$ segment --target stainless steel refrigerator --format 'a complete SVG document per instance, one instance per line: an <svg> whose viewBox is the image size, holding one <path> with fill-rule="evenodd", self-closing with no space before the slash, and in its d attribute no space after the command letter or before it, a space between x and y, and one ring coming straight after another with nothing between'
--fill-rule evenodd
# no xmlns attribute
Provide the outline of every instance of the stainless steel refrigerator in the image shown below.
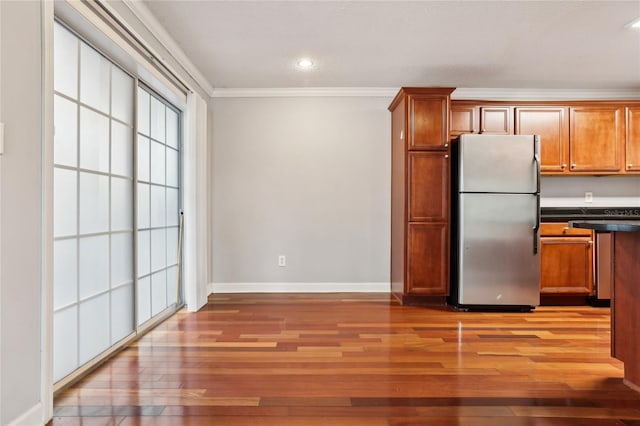
<svg viewBox="0 0 640 426"><path fill-rule="evenodd" d="M461 309L530 310L539 304L539 257L540 185L539 136L529 135L483 135L469 134L460 136L452 147L452 283L451 302Z"/></svg>

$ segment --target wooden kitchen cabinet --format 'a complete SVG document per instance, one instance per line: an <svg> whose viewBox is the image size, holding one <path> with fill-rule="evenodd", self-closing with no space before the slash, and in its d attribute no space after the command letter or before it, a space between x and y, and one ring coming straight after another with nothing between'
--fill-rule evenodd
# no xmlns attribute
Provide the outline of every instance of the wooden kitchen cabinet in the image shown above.
<svg viewBox="0 0 640 426"><path fill-rule="evenodd" d="M562 173L568 171L567 162L569 147L569 135L568 108L564 107L515 107L515 134L536 134L541 136L541 172L545 172Z"/></svg>
<svg viewBox="0 0 640 426"><path fill-rule="evenodd" d="M601 172L612 173L620 172L622 168L622 153L624 149L625 128L624 115L624 107L619 105L602 105L600 106L583 106L570 108L570 171L575 172L587 172L597 174Z"/></svg>
<svg viewBox="0 0 640 426"><path fill-rule="evenodd" d="M626 113L626 151L625 170L629 172L640 172L640 106L632 106L627 108Z"/></svg>
<svg viewBox="0 0 640 426"><path fill-rule="evenodd" d="M476 100L453 100L450 109L451 138L467 133L504 134L537 134L541 136L541 173L551 175L615 175L640 173L640 104L637 100L625 101L498 101Z"/></svg>
<svg viewBox="0 0 640 426"><path fill-rule="evenodd" d="M392 158L391 173L391 292L402 304L445 304L449 291L449 260L450 208L449 204L450 172L449 129L450 95L453 88L401 88L389 107L391 114L391 154Z"/></svg>
<svg viewBox="0 0 640 426"><path fill-rule="evenodd" d="M496 134L508 135L513 133L513 106L491 105L482 105L474 104L473 101L460 101L452 104L450 114L451 138L455 138L462 134L473 133Z"/></svg>
<svg viewBox="0 0 640 426"><path fill-rule="evenodd" d="M567 166L569 151L569 119L568 107L562 106L547 106L537 103L525 106L521 105L503 105L505 102L495 102L495 105L478 104L471 101L453 101L451 108L451 137L454 138L465 133L506 134L537 134L541 136L541 172L546 173L563 173L569 170Z"/></svg>
<svg viewBox="0 0 640 426"><path fill-rule="evenodd" d="M409 189L408 196L409 213L408 222L438 222L447 223L449 216L449 174L450 164L448 152L438 151L431 152L409 152L408 157L409 168L407 181Z"/></svg>
<svg viewBox="0 0 640 426"><path fill-rule="evenodd" d="M446 148L449 143L448 120L448 114L443 114L443 112L448 112L449 104L449 99L437 92L414 91L408 92L407 98L409 119L408 144L410 150L425 150Z"/></svg>
<svg viewBox="0 0 640 426"><path fill-rule="evenodd" d="M456 138L462 134L475 133L479 133L479 108L472 105L451 104L450 113L450 135L451 139Z"/></svg>
<svg viewBox="0 0 640 426"><path fill-rule="evenodd" d="M587 296L592 294L593 288L593 234L591 230L570 228L567 223L542 223L541 227L540 250L540 286L541 296L548 295L560 295Z"/></svg>
<svg viewBox="0 0 640 426"><path fill-rule="evenodd" d="M480 109L480 133L485 134L491 134L508 135L513 134L513 128L512 124L513 120L513 107L509 106L482 106Z"/></svg>
<svg viewBox="0 0 640 426"><path fill-rule="evenodd" d="M411 296L418 296L422 295L433 296L449 295L449 227L447 223L411 223L408 225L407 256L408 266L405 293Z"/></svg>

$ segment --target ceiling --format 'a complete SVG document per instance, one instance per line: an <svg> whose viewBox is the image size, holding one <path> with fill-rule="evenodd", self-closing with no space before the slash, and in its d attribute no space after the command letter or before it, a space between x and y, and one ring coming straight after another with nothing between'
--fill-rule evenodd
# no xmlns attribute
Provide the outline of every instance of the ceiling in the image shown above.
<svg viewBox="0 0 640 426"><path fill-rule="evenodd" d="M517 88L621 90L640 90L640 31L628 29L624 26L640 16L640 1L282 1L196 1L166 0L143 2L210 84L216 88L381 87L418 86L446 86L476 88ZM312 71L299 71L295 61L304 56L312 58L316 65Z"/></svg>

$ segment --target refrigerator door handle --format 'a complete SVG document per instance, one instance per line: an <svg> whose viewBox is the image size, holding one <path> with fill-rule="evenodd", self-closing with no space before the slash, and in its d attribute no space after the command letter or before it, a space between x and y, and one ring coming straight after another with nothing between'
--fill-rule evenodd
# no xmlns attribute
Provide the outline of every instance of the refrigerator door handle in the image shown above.
<svg viewBox="0 0 640 426"><path fill-rule="evenodd" d="M535 194L536 198L536 222L533 228L533 254L536 255L538 254L539 246L538 248L539 243L539 239L540 217L540 193Z"/></svg>
<svg viewBox="0 0 640 426"><path fill-rule="evenodd" d="M533 228L533 254L536 255L538 254L539 246L538 248L539 240L540 216L540 185L541 167L539 155L540 149L540 135L534 135L534 158L536 173L536 220L535 224Z"/></svg>
<svg viewBox="0 0 640 426"><path fill-rule="evenodd" d="M536 170L536 191L539 195L540 191L540 180L541 172L540 149L540 135L534 135L534 159Z"/></svg>

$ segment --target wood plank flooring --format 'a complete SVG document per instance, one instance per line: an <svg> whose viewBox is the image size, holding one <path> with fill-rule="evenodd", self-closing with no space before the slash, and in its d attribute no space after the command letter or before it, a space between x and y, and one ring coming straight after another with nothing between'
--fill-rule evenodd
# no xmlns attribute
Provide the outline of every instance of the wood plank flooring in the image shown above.
<svg viewBox="0 0 640 426"><path fill-rule="evenodd" d="M387 294L236 294L211 296L208 305L198 313L179 312L71 388L56 396L52 425L364 425L371 426L384 425L597 425L640 426L640 395L622 384L623 365L610 357L610 321L608 308L574 307L540 307L532 313L465 313L442 309L400 306Z"/></svg>

